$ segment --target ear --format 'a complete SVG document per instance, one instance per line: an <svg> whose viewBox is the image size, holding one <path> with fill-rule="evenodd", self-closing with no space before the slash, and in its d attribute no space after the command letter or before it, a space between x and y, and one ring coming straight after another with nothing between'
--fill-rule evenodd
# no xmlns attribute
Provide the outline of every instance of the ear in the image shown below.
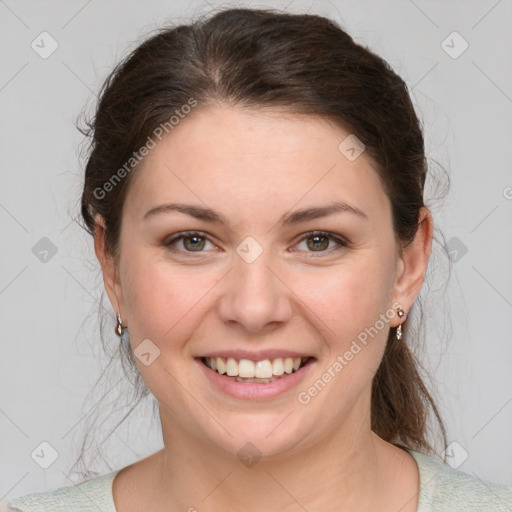
<svg viewBox="0 0 512 512"><path fill-rule="evenodd" d="M123 312L125 311L121 284L117 277L118 273L117 268L117 264L112 254L109 254L106 248L106 225L102 215L97 215L95 220L94 239L94 246L96 255L102 268L104 286L115 314L120 313L124 323L124 317Z"/></svg>
<svg viewBox="0 0 512 512"><path fill-rule="evenodd" d="M433 233L433 219L431 213L426 207L421 207L418 225L418 229L414 239L408 246L403 248L397 264L397 278L394 289L394 298L396 303L399 303L404 311L408 312L421 289L425 276L432 245ZM396 325L400 325L400 320L397 319Z"/></svg>

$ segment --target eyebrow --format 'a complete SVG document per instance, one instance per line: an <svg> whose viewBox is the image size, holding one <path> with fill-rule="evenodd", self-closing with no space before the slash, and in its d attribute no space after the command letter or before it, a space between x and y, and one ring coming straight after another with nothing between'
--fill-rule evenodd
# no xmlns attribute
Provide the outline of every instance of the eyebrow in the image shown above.
<svg viewBox="0 0 512 512"><path fill-rule="evenodd" d="M289 226L321 218L336 213L349 213L368 220L368 216L363 211L356 207L343 202L338 201L324 206L313 207L307 208L284 214L280 219L278 223L282 226ZM145 220L159 214L174 212L182 213L207 222L221 224L229 227L229 223L221 213L208 208L193 205L177 203L168 203L157 206L144 213L143 220Z"/></svg>

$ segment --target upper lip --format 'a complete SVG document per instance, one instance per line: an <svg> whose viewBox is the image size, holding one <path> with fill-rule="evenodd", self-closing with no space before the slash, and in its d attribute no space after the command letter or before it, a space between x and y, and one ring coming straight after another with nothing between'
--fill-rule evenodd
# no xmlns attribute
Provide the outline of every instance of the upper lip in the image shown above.
<svg viewBox="0 0 512 512"><path fill-rule="evenodd" d="M215 351L209 352L198 357L215 358L219 357L223 358L246 359L254 361L258 361L267 359L286 358L315 358L312 355L289 350L271 349L256 352L245 350L233 350Z"/></svg>

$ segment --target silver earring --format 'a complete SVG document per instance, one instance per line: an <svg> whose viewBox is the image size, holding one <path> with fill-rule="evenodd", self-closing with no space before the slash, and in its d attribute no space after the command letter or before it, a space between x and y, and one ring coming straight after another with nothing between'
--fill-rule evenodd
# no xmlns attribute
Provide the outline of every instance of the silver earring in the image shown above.
<svg viewBox="0 0 512 512"><path fill-rule="evenodd" d="M402 324L401 322L397 329L396 334L396 338L397 340L401 340L402 336ZM400 307L397 311L397 315L401 318L406 317L406 314Z"/></svg>
<svg viewBox="0 0 512 512"><path fill-rule="evenodd" d="M123 329L122 320L119 312L117 315L117 324L115 329L115 333L119 336L122 336L123 333Z"/></svg>

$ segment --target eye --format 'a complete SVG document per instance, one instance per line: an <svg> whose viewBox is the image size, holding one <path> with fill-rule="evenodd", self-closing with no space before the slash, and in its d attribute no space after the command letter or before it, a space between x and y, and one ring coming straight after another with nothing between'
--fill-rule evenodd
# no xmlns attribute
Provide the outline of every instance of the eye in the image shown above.
<svg viewBox="0 0 512 512"><path fill-rule="evenodd" d="M315 231L304 234L299 243L306 242L307 247L306 252L321 253L329 252L339 250L344 247L348 247L349 243L337 236L328 232L318 231ZM173 251L190 253L195 252L206 252L203 250L208 242L213 246L204 233L193 231L180 233L164 242L164 245ZM332 242L335 244L334 248L330 246ZM181 241L182 247L177 246Z"/></svg>
<svg viewBox="0 0 512 512"><path fill-rule="evenodd" d="M209 243L211 244L203 233L197 232L182 232L176 236L164 242L164 245L174 251L193 252L204 252L203 250L206 244ZM178 242L182 242L182 248L177 247Z"/></svg>
<svg viewBox="0 0 512 512"><path fill-rule="evenodd" d="M306 242L307 252L331 252L331 250L337 251L344 247L348 247L348 243L341 238L330 233L321 231L314 231L305 234L301 239L300 243ZM334 241L335 247L328 250L331 243Z"/></svg>

